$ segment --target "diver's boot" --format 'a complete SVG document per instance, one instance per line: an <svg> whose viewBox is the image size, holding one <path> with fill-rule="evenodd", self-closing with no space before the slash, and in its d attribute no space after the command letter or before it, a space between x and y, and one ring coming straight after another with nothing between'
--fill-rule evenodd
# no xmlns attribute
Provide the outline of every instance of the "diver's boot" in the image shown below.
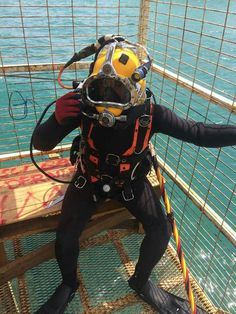
<svg viewBox="0 0 236 314"><path fill-rule="evenodd" d="M158 294L158 287L149 279L144 283L140 280L136 274L134 274L128 281L128 283L131 289L135 290L135 291L138 295L141 298L150 305L156 310L160 310L159 305L160 302Z"/></svg>
<svg viewBox="0 0 236 314"><path fill-rule="evenodd" d="M135 273L128 281L129 285L138 295L141 298L155 309L158 313L163 314L175 314L173 313L183 314L192 313L191 308L188 300L183 299L164 290L156 285L149 279L145 276L141 276L139 273ZM197 306L197 314L208 314L202 309ZM145 278L146 282L143 282Z"/></svg>
<svg viewBox="0 0 236 314"><path fill-rule="evenodd" d="M37 314L60 314L64 313L66 307L71 300L72 300L79 285L79 283L73 290L73 288L63 283L61 283L50 298L36 313Z"/></svg>

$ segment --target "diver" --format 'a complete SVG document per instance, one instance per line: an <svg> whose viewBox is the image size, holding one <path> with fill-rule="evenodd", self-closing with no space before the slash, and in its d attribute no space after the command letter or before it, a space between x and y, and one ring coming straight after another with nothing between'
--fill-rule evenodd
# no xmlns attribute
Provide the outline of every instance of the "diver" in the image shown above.
<svg viewBox="0 0 236 314"><path fill-rule="evenodd" d="M79 85L77 89L62 96L56 102L54 113L43 123L36 128L33 134L33 144L36 149L46 151L53 149L65 137L76 128L80 127L79 145L79 153L76 161L77 171L67 189L62 205L59 225L56 232L55 254L62 277L62 281L54 293L42 307L36 313L63 313L67 305L72 299L79 285L77 278L77 262L79 254L79 238L84 228L100 203L109 198L117 200L132 213L143 226L145 235L140 247L139 256L134 273L128 281L129 286L144 300L161 313L176 313L176 307L173 302L173 309L163 309L158 298L156 285L149 278L152 270L161 258L166 250L172 231L171 224L151 184L146 177L152 165L150 155L149 142L154 134L161 133L198 146L218 148L217 147L236 145L236 126L207 124L181 118L168 108L155 103L155 97L147 87L145 78L151 66L151 60L146 49L138 44L131 43L121 36L109 35L100 38L93 46L83 50L82 58L95 53L94 60L91 64L88 77ZM146 52L147 62L142 64L140 58L141 52Z"/></svg>

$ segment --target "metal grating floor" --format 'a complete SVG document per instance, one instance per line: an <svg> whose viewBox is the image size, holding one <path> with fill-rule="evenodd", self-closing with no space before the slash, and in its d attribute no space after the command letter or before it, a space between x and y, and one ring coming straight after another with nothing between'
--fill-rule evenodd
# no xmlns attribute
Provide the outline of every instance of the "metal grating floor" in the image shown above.
<svg viewBox="0 0 236 314"><path fill-rule="evenodd" d="M135 233L133 230L116 229L114 230L109 230L81 243L82 248L79 261L78 276L81 283L78 292L73 300L67 308L66 313L69 314L77 313L86 314L113 313L117 314L144 313L156 313L153 309L139 299L131 289L127 286L127 280L134 270L134 266L138 257L139 245L142 241L143 235ZM22 277L15 279L0 287L0 314L11 313L34 313L49 297L57 286L61 281L60 274L55 259L53 259L39 265L28 271ZM152 276L153 281L166 290L179 296L186 298L181 271L176 256L170 246L163 257L154 270ZM8 260L12 260L21 255L29 252L50 241L55 237L55 233L49 232L34 235L13 241L6 241L5 246L7 254ZM192 280L196 300L198 305L203 308L209 313L216 313L215 309L201 291L196 282Z"/></svg>

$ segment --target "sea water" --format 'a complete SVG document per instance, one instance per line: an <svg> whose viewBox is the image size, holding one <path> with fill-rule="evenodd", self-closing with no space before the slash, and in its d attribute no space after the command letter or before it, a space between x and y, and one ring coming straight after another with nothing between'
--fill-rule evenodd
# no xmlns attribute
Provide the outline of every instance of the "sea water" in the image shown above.
<svg viewBox="0 0 236 314"><path fill-rule="evenodd" d="M48 1L30 0L15 1L9 0L6 5L5 1L0 0L1 12L0 24L1 28L0 46L1 52L1 60L3 64L15 64L65 62L83 46L94 42L96 37L108 33L120 33L135 41L138 33L139 1L105 1L86 1L86 5L64 0L59 1L53 0ZM195 1L179 0L173 2L169 0L155 3L151 2L148 38L148 47L156 63L183 76L201 83L203 87L209 88L213 87L214 91L221 92L232 100L235 94L236 68L236 30L235 26L236 16L236 1L199 0ZM30 80L26 74L19 73L12 77L0 77L0 141L0 154L28 150L30 137L35 124L47 103L65 93L56 83L54 73L43 72L31 74ZM189 94L180 88L176 91L175 84L163 81L157 76L153 76L152 81L148 78L156 95L158 102L165 105L172 103L172 109L184 117L201 121L220 123L236 123L236 117L217 107L212 111L206 106L199 104L199 96L192 95L190 101ZM193 167L196 153L186 146L182 147L179 142L162 136L161 149L157 152L175 168L177 164L180 173L185 173L187 180L192 180L199 194L203 196L209 192L208 201L216 204L216 192L213 188L210 192L189 175L178 160L172 157L171 146L184 158L193 160L188 167ZM229 257L228 252L233 252L234 248L223 237L218 239L225 248L225 256L221 255L217 257L222 267L221 271L234 269L236 256L232 253ZM205 169L200 169L200 165L194 165L206 178L214 183L216 157L220 158L218 150L201 151L208 161L212 159L212 170L207 163ZM219 303L226 288L219 293L220 288L209 278L201 278L201 269L198 269L199 281L208 293ZM225 193L228 198L234 190L233 202L235 205L235 177L231 175L229 168L225 166L223 170L229 176L223 184L227 186ZM208 251L201 249L195 251L195 261L190 261L192 264L210 260L214 251L210 246ZM235 149L224 148L224 163L235 168ZM235 290L226 291L225 305L231 312L235 312ZM173 206L181 209L182 198L178 199L178 187L168 187L171 192ZM217 230L203 216L201 223L213 234L217 234ZM228 214L228 221L235 219L235 207L229 204L232 215ZM195 216L200 214L188 202L189 216L194 211ZM183 241L191 241L185 233L181 234ZM74 78L68 72L63 78L70 80ZM79 79L87 76L85 71L78 74ZM74 135L72 135L64 141L70 143ZM187 223L182 222L182 228L189 228ZM200 33L209 35L199 39ZM164 149L169 143L168 152ZM210 23L201 23L203 19ZM225 158L225 151L230 158ZM231 221L233 228L236 221ZM98 10L94 9L97 2ZM226 18L227 9L230 13ZM223 35L224 39L223 45L221 39ZM71 3L75 5L71 10ZM203 10L204 6L210 10ZM193 45L194 41L200 45ZM116 17L119 11L120 18ZM10 164L4 163L2 167ZM190 107L185 105L190 102Z"/></svg>

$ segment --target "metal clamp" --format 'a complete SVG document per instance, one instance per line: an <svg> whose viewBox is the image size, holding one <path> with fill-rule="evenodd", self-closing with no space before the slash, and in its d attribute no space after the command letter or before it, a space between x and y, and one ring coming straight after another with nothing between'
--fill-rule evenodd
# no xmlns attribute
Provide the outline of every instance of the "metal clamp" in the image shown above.
<svg viewBox="0 0 236 314"><path fill-rule="evenodd" d="M134 199L134 196L132 188L130 191L131 192L127 198L127 195L124 194L126 194L123 189L122 193L123 199L126 201L130 201Z"/></svg>
<svg viewBox="0 0 236 314"><path fill-rule="evenodd" d="M142 127L148 127L150 123L151 120L150 115L147 115L146 114L142 115L140 118L139 116L138 122L139 120L139 125Z"/></svg>
<svg viewBox="0 0 236 314"><path fill-rule="evenodd" d="M80 175L76 180L74 183L75 187L79 189L81 189L86 185L87 181L88 180L84 177Z"/></svg>
<svg viewBox="0 0 236 314"><path fill-rule="evenodd" d="M106 183L110 183L112 181L113 177L109 175L105 174L102 174L100 177L102 182Z"/></svg>
<svg viewBox="0 0 236 314"><path fill-rule="evenodd" d="M121 161L120 156L114 154L110 154L110 153L106 155L106 160L105 158L106 163L110 165L117 166L119 165Z"/></svg>

